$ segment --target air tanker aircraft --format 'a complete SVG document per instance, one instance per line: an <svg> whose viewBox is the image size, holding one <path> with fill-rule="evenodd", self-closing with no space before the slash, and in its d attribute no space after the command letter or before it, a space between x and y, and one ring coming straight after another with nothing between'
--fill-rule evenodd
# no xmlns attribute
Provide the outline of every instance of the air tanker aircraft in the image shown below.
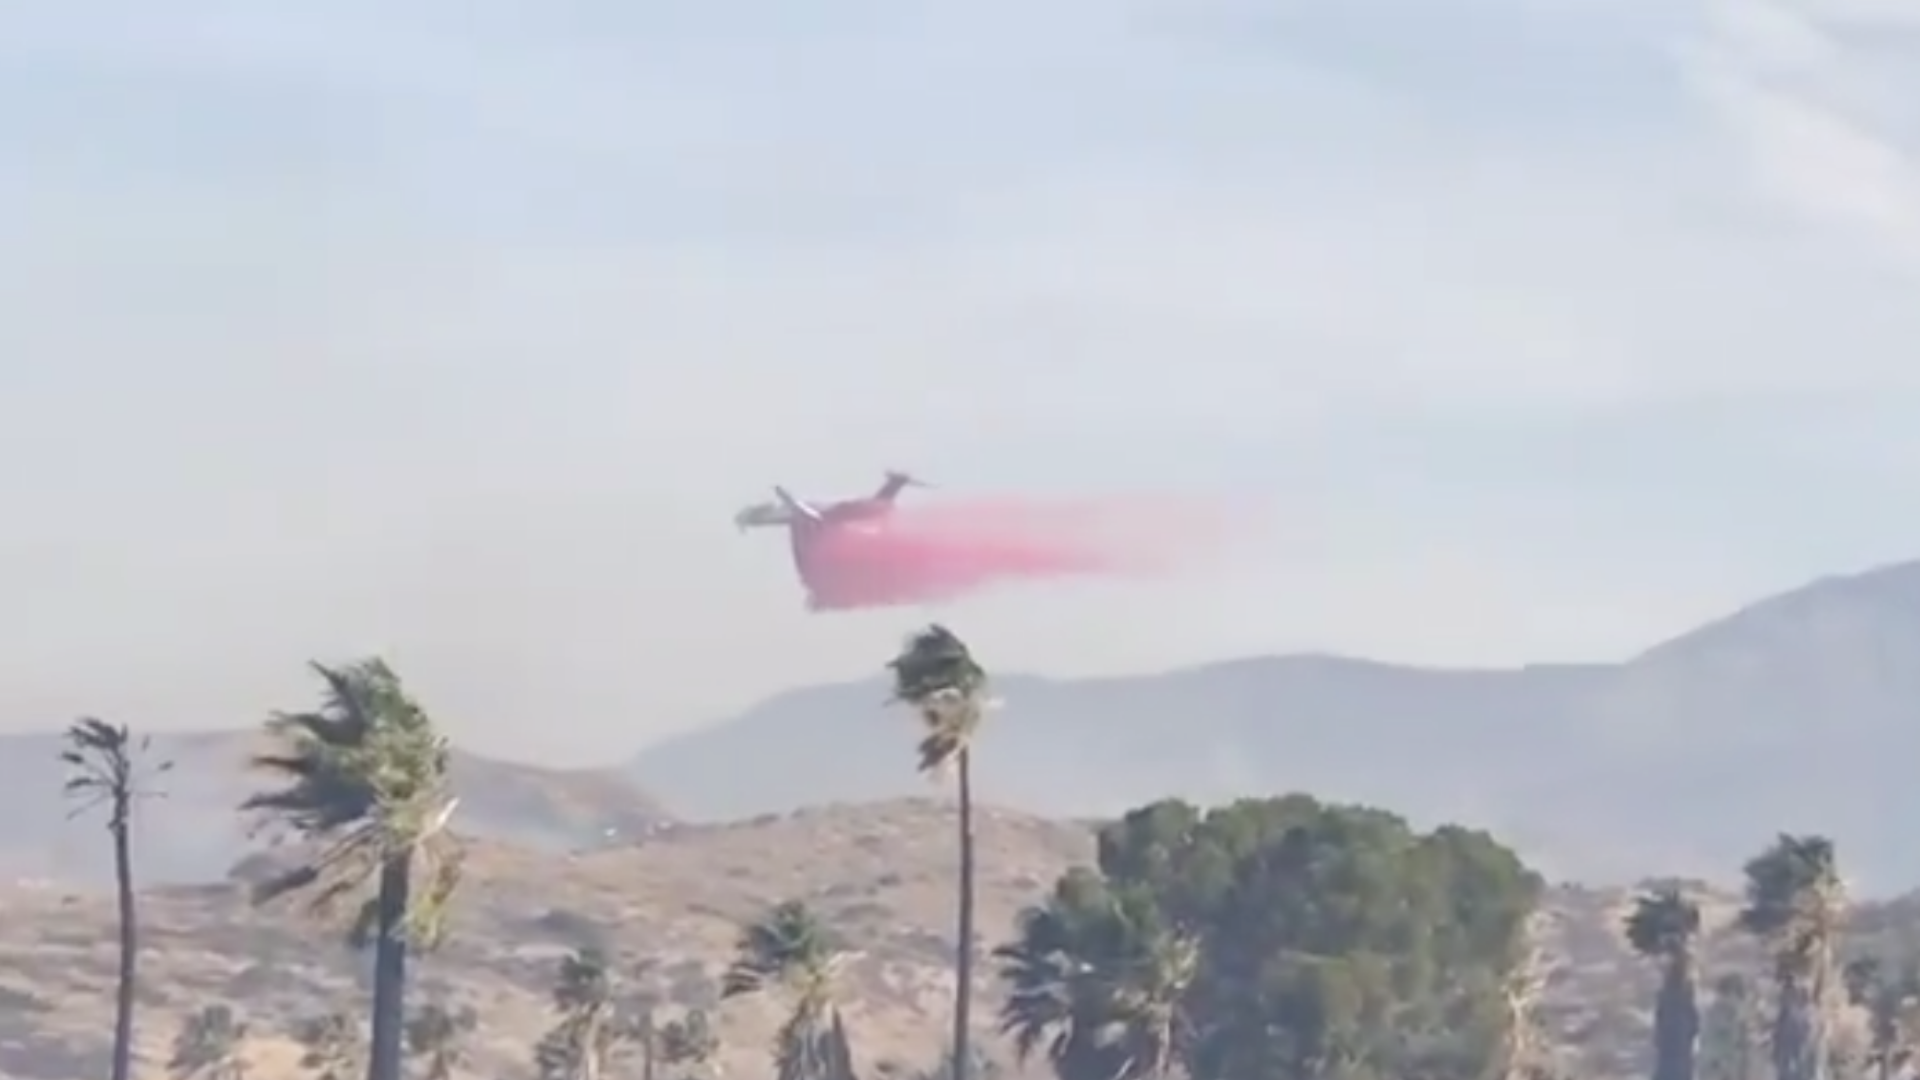
<svg viewBox="0 0 1920 1080"><path fill-rule="evenodd" d="M734 518L737 529L780 527L787 528L795 570L808 591L808 608L815 611L865 605L851 601L849 588L858 589L858 578L872 576L880 567L851 565L835 541L876 532L878 523L894 509L896 501L906 488L931 486L904 472L888 471L881 486L871 496L837 501L821 505L801 500L783 486L774 486L775 501L753 505L741 510Z"/></svg>
<svg viewBox="0 0 1920 1080"><path fill-rule="evenodd" d="M773 489L777 501L746 507L735 516L736 526L742 531L751 527L793 527L806 523L818 526L830 526L882 517L891 511L899 495L908 487L928 485L903 472L888 471L881 486L872 496L838 501L820 507L801 500L777 484Z"/></svg>

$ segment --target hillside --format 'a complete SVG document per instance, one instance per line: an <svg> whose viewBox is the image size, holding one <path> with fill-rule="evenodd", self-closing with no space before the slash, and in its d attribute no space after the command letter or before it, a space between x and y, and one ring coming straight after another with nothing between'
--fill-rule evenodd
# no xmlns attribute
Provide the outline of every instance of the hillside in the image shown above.
<svg viewBox="0 0 1920 1080"><path fill-rule="evenodd" d="M1582 880L1626 880L1651 872L1722 878L1781 827L1836 836L1861 888L1891 892L1918 884L1898 822L1920 818L1920 791L1906 778L1905 762L1920 760L1920 727L1910 719L1920 695L1920 564L1906 564L1824 581L1756 604L1615 665L1539 665L1508 670L1428 670L1323 655L1253 658L1126 678L1054 680L1006 672L996 683L1005 704L979 739L977 778L985 799L1052 817L1094 817L1170 794L1205 801L1291 789L1400 808L1418 821L1457 820L1492 828L1556 875ZM478 835L551 851L570 851L643 834L671 816L719 821L819 804L920 796L929 790L910 766L912 731L877 683L795 689L735 717L648 748L623 769L556 771L461 754L455 766L463 826ZM243 772L249 734L160 736L154 751L177 762L165 800L146 805L142 821L142 876L158 884L216 877L250 849L233 808L256 781ZM99 881L106 861L97 821L66 822L53 761L58 733L0 736L0 872ZM992 642L975 642L990 663Z"/></svg>
<svg viewBox="0 0 1920 1080"><path fill-rule="evenodd" d="M420 966L420 995L475 1007L486 1018L469 1075L500 1080L521 1076L529 1045L546 1023L545 986L559 954L589 934L611 942L629 962L647 961L644 985L682 1006L710 1005L739 921L778 899L805 897L863 949L846 972L845 990L860 1052L876 1076L924 1066L937 1054L948 1013L952 816L941 803L911 801L824 809L728 825L670 827L637 844L567 858L493 843L477 846L450 944ZM361 1005L352 956L316 947L313 926L287 913L250 910L227 885L149 890L143 912L148 930L141 1040L148 1079L184 1013L220 1000L244 1009L255 1027L255 1080L279 1080L294 1052L285 1035L295 1017ZM0 1074L15 1080L90 1080L104 1069L114 966L111 905L107 894L15 887L0 896L9 917L0 923ZM1549 965L1546 1012L1579 1076L1605 1080L1640 1069L1653 975L1625 951L1616 929L1630 892L1562 887L1552 893L1542 939ZM1009 933L1018 908L1039 896L1059 871L1091 857L1091 837L1077 826L987 809L981 818L981 926L990 939ZM777 1012L762 1003L731 1003L722 1010L723 1075L759 1075ZM1708 900L1707 972L1749 968L1755 957L1726 927L1734 901L1724 895ZM1882 936L1920 927L1913 910L1880 907L1861 920ZM997 989L983 977L982 1032L997 1055L1004 1049L990 1028Z"/></svg>
<svg viewBox="0 0 1920 1080"><path fill-rule="evenodd" d="M996 682L1005 705L979 741L977 776L987 798L1060 817L1107 813L1169 794L1204 800L1303 788L1333 798L1392 805L1421 820L1460 819L1496 830L1554 872L1586 880L1617 880L1653 871L1721 877L1782 827L1833 834L1864 884L1889 890L1917 884L1902 823L1920 817L1920 789L1908 782L1906 763L1920 758L1920 562L1812 584L1764 601L1614 665L1535 665L1508 670L1429 670L1329 656L1267 656L1131 678L1056 680L1008 674ZM722 819L831 801L893 798L924 790L909 765L909 736L876 683L808 688L777 696L740 716L649 748L632 762L630 774L684 815ZM974 643L990 662L992 642Z"/></svg>
<svg viewBox="0 0 1920 1080"><path fill-rule="evenodd" d="M461 796L461 825L475 835L547 851L564 852L640 835L672 818L659 804L616 770L546 770L456 751L452 766L454 786ZM153 736L150 756L175 763L160 787L165 797L142 804L137 820L141 877L156 884L215 881L253 847L235 807L263 781L247 769L248 755L259 748L252 732ZM91 882L110 880L111 864L97 815L69 822L61 791L64 777L54 760L63 743L58 733L0 735L0 875Z"/></svg>

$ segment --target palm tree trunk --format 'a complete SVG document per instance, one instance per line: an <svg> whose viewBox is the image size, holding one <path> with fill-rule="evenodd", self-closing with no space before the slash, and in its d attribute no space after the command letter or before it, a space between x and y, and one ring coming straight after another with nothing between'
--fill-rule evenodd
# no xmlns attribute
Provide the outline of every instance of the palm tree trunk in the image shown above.
<svg viewBox="0 0 1920 1080"><path fill-rule="evenodd" d="M117 808L112 830L116 875L119 927L119 967L114 1044L111 1075L114 1080L130 1080L135 999L137 943L136 906L131 859L130 833L126 807Z"/></svg>
<svg viewBox="0 0 1920 1080"><path fill-rule="evenodd" d="M603 1058L596 1025L589 1025L583 1028L582 1044L579 1049L579 1080L600 1080L602 1070Z"/></svg>
<svg viewBox="0 0 1920 1080"><path fill-rule="evenodd" d="M368 1080L403 1080L404 999L408 948L405 923L410 901L411 853L403 852L387 856L381 867L378 897L378 931L375 954Z"/></svg>
<svg viewBox="0 0 1920 1080"><path fill-rule="evenodd" d="M1818 995L1809 978L1803 976L1782 980L1779 989L1777 1010L1771 1040L1776 1080L1827 1080L1830 1074L1825 1034L1821 1018L1818 1014Z"/></svg>
<svg viewBox="0 0 1920 1080"><path fill-rule="evenodd" d="M959 887L955 973L956 984L951 1045L953 1056L950 1080L969 1080L972 1059L970 1042L975 936L975 839L973 826L970 749L963 747L956 758L959 842Z"/></svg>
<svg viewBox="0 0 1920 1080"><path fill-rule="evenodd" d="M1655 1063L1652 1080L1695 1080L1697 1051L1700 1031L1700 1019L1690 959L1683 954L1669 960L1656 1001L1655 1020Z"/></svg>

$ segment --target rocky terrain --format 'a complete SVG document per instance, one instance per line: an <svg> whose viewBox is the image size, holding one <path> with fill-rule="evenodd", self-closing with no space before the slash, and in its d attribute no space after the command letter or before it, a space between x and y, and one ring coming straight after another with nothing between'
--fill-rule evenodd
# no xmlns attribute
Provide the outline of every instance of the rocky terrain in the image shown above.
<svg viewBox="0 0 1920 1080"><path fill-rule="evenodd" d="M861 949L845 969L843 990L860 1052L875 1075L918 1071L936 1057L947 1015L952 816L940 802L915 800L817 809L726 825L665 827L639 842L570 856L478 841L449 944L420 965L419 997L477 1008L484 1022L472 1045L471 1077L504 1080L525 1075L528 1047L549 1022L545 991L559 955L591 936L611 943L638 983L679 1006L710 1006L739 922L781 898L803 897L818 907ZM171 1037L185 1015L208 1002L230 1002L252 1021L254 1080L292 1079L296 1050L286 1034L295 1018L336 1009L365 1011L355 959L296 911L251 910L235 884L150 889L144 898L146 945L141 1021L142 1078L159 1078ZM0 1074L12 1080L94 1080L105 1071L115 959L111 897L106 893L18 883L0 896ZM1548 973L1544 1014L1582 1077L1625 1077L1640 1066L1653 975L1624 949L1617 928L1631 889L1556 888L1542 931ZM1020 906L1038 897L1060 870L1091 858L1090 834L1080 826L991 809L982 813L982 927L990 936L1007 933ZM721 1076L759 1076L778 1011L771 1003L739 1000L721 1008ZM1707 974L1754 962L1743 942L1723 929L1707 937ZM1908 913L1881 906L1863 916L1876 934L1915 923ZM1708 896L1709 924L1724 927L1736 901L1723 893ZM991 1021L996 988L985 980L983 1020Z"/></svg>

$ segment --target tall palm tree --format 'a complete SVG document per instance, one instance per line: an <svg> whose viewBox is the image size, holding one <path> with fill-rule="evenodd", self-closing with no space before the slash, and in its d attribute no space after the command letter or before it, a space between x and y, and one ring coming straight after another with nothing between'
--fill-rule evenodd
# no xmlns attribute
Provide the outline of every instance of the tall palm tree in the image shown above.
<svg viewBox="0 0 1920 1080"><path fill-rule="evenodd" d="M1903 1073L1915 1057L1915 1041L1920 1038L1920 969L1910 962L1891 970L1878 957L1862 957L1849 962L1842 971L1849 1003L1866 1011L1868 1022L1867 1064L1872 1070L1872 1080L1889 1080Z"/></svg>
<svg viewBox="0 0 1920 1080"><path fill-rule="evenodd" d="M266 826L305 842L305 859L254 888L257 903L300 895L318 916L336 918L351 904L348 934L357 939L371 938L375 956L367 1080L403 1080L405 998L409 946L432 947L441 936L445 911L459 880L461 848L445 827L456 802L446 785L450 746L389 666L377 658L335 667L312 665L325 687L317 710L274 715L265 725L277 747L252 759L255 766L279 779L283 786L251 795L241 806Z"/></svg>
<svg viewBox="0 0 1920 1080"><path fill-rule="evenodd" d="M841 1014L834 1000L835 972L844 955L819 919L802 901L787 901L773 907L763 918L744 928L736 946L736 956L723 976L721 996L724 1000L779 987L792 999L792 1011L777 1033L773 1048L778 1080L853 1080L850 1044Z"/></svg>
<svg viewBox="0 0 1920 1080"><path fill-rule="evenodd" d="M999 977L1008 992L1000 1014L1000 1029L1013 1038L1016 1055L1023 1063L1042 1047L1058 1080L1150 1080L1180 1071L1194 1047L1195 1031L1187 1006L1201 969L1197 940L1166 925L1148 899L1136 893L1112 893L1090 874L1078 874L1065 879L1046 902L1022 912L1014 941L995 949Z"/></svg>
<svg viewBox="0 0 1920 1080"><path fill-rule="evenodd" d="M645 1023L621 1009L609 955L597 945L587 945L563 957L552 990L552 1005L560 1019L535 1049L536 1063L542 1080L602 1080L624 1045L642 1043L646 1036Z"/></svg>
<svg viewBox="0 0 1920 1080"><path fill-rule="evenodd" d="M918 749L920 772L939 776L951 771L955 779L958 808L958 883L954 1006L951 1037L952 1075L963 1078L973 1057L971 1042L976 875L971 774L971 743L988 706L988 675L959 637L937 623L910 637L891 663L894 699L913 708L924 726Z"/></svg>
<svg viewBox="0 0 1920 1080"><path fill-rule="evenodd" d="M409 1054L423 1063L425 1080L451 1080L466 1061L464 1039L478 1028L478 1013L470 1007L451 1008L439 1003L428 1003L417 1010L409 1017L405 1033Z"/></svg>
<svg viewBox="0 0 1920 1080"><path fill-rule="evenodd" d="M168 1075L176 1080L245 1080L246 1072L241 1052L249 1034L249 1025L224 1004L212 1004L204 1007L187 1018L175 1037L167 1067Z"/></svg>
<svg viewBox="0 0 1920 1080"><path fill-rule="evenodd" d="M1776 1010L1771 1026L1770 1048L1777 1080L1827 1080L1830 1073L1827 1008L1833 989L1834 947L1843 899L1833 843L1826 837L1783 835L1746 865L1746 903L1738 918L1741 928L1761 941L1770 954L1776 988Z"/></svg>
<svg viewBox="0 0 1920 1080"><path fill-rule="evenodd" d="M149 786L153 777L171 770L171 761L148 762L149 738L133 739L126 724L113 725L93 717L76 720L66 732L66 745L59 755L69 774L64 787L68 797L78 801L69 818L103 805L107 808L107 827L112 843L118 902L119 966L111 1080L129 1080L131 1073L138 948L137 915L131 851L131 826L134 803L158 793Z"/></svg>
<svg viewBox="0 0 1920 1080"><path fill-rule="evenodd" d="M1656 1000L1654 1018L1654 1066L1651 1080L1695 1080L1696 1059L1701 1023L1697 994L1694 943L1702 925L1699 907L1676 885L1665 885L1639 895L1625 921L1627 941L1638 954L1659 964L1662 979Z"/></svg>

